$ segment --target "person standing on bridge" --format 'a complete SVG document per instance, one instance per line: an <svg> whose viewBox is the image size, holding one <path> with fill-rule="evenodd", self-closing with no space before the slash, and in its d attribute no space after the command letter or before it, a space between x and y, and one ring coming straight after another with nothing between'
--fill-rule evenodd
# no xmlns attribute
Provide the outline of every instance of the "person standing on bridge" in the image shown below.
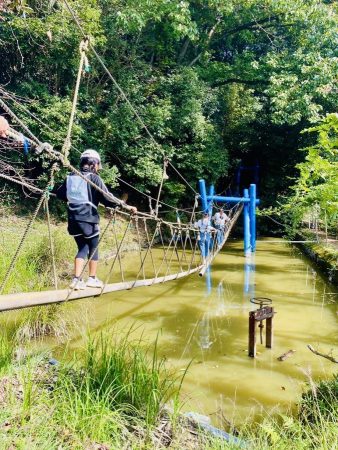
<svg viewBox="0 0 338 450"><path fill-rule="evenodd" d="M223 208L221 208L213 217L213 221L214 225L217 230L217 243L219 247L221 246L224 239L224 234L227 227L227 223L231 220L230 219L225 213Z"/></svg>
<svg viewBox="0 0 338 450"><path fill-rule="evenodd" d="M212 226L209 214L208 212L203 212L202 218L196 222L195 222L194 226L199 230L198 243L201 253L203 260L207 257L212 249L213 245L212 231L215 231L215 228Z"/></svg>
<svg viewBox="0 0 338 450"><path fill-rule="evenodd" d="M100 203L107 207L114 208L119 205L133 213L137 212L136 208L128 205L110 193L98 173L101 168L101 159L98 152L92 149L88 149L81 154L80 163L80 170L84 178L74 173L69 174L63 184L57 189L56 194L59 199L67 201L68 205L68 233L75 238L78 249L74 265L74 277L69 288L78 289L85 289L86 287L103 288L103 283L96 276L98 263L99 225L99 220L98 205ZM89 277L86 284L81 277L83 270L85 258L89 258ZM96 185L100 190L97 189L86 181L87 179Z"/></svg>

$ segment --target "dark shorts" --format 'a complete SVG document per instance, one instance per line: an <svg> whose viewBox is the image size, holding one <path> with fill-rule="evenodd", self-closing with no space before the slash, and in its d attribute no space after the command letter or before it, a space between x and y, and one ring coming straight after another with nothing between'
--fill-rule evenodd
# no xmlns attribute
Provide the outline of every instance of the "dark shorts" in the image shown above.
<svg viewBox="0 0 338 450"><path fill-rule="evenodd" d="M68 220L68 232L71 236L75 237L78 236L82 236L87 239L89 239L93 237L98 236L100 231L99 226L99 224L95 223L81 222Z"/></svg>

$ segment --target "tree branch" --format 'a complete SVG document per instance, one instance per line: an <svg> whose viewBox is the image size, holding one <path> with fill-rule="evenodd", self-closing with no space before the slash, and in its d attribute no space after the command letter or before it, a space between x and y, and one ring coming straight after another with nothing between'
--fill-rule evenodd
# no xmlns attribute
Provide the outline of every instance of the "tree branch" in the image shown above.
<svg viewBox="0 0 338 450"><path fill-rule="evenodd" d="M278 16L270 16L263 19L257 20L256 20L240 25L227 32L226 31L226 35L233 34L237 33L237 32L249 29L256 26L261 25L267 22L274 21L279 18L278 17Z"/></svg>
<svg viewBox="0 0 338 450"><path fill-rule="evenodd" d="M184 42L182 48L178 57L178 63L182 63L181 62L186 54L190 42L188 37L186 37Z"/></svg>
<svg viewBox="0 0 338 450"><path fill-rule="evenodd" d="M208 34L205 46L209 43L215 31L221 20L221 18L219 17L216 22L215 24L210 30ZM194 65L200 58L203 54L205 50L205 47L188 65L188 67L190 67Z"/></svg>
<svg viewBox="0 0 338 450"><path fill-rule="evenodd" d="M231 78L229 79L228 79L217 81L211 84L211 87L219 87L227 84L234 83L256 86L254 85L268 85L268 81L260 79L254 80L247 80L236 78Z"/></svg>
<svg viewBox="0 0 338 450"><path fill-rule="evenodd" d="M332 356L325 354L321 353L314 349L311 345L307 345L307 346L311 352L319 356L321 356L335 363L338 363L338 359L337 359Z"/></svg>

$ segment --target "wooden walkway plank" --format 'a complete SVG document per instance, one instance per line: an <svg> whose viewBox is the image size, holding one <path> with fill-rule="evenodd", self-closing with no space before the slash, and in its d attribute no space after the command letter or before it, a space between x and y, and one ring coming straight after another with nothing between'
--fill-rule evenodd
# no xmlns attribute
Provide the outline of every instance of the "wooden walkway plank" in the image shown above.
<svg viewBox="0 0 338 450"><path fill-rule="evenodd" d="M0 311L6 311L56 303L64 303L70 289L64 289L62 290L55 290L32 292L17 293L4 295L0 296ZM109 284L106 285L102 293L105 294L117 291L128 290L135 287L149 286L155 284L163 283L169 281L178 279L199 271L203 266L201 265L188 271L173 274L160 277L142 280L124 282ZM71 294L68 300L69 301L93 297L101 295L101 288L87 288L83 290L74 290Z"/></svg>

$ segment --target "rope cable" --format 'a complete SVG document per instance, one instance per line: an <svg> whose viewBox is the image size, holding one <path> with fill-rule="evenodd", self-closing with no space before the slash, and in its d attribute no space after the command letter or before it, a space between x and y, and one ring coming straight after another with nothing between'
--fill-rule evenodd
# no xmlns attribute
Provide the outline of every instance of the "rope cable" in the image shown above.
<svg viewBox="0 0 338 450"><path fill-rule="evenodd" d="M68 160L70 147L71 147L71 134L74 122L79 91L83 70L84 63L86 59L86 53L88 46L89 39L85 37L85 39L81 41L79 48L80 54L80 60L76 82L73 98L71 112L68 127L67 134L62 148L62 152L66 161Z"/></svg>
<svg viewBox="0 0 338 450"><path fill-rule="evenodd" d="M45 208L47 220L48 234L50 247L52 262L52 266L53 278L55 290L59 289L58 288L58 281L56 265L55 260L55 248L51 230L51 224L49 208L49 194L45 199Z"/></svg>
<svg viewBox="0 0 338 450"><path fill-rule="evenodd" d="M28 223L10 263L0 287L0 295L3 294L6 285L13 270L23 245L30 230L32 226L49 191L51 186L54 184L54 173L57 167L56 164L53 164L50 174L49 180L46 186L41 195L37 205Z"/></svg>

